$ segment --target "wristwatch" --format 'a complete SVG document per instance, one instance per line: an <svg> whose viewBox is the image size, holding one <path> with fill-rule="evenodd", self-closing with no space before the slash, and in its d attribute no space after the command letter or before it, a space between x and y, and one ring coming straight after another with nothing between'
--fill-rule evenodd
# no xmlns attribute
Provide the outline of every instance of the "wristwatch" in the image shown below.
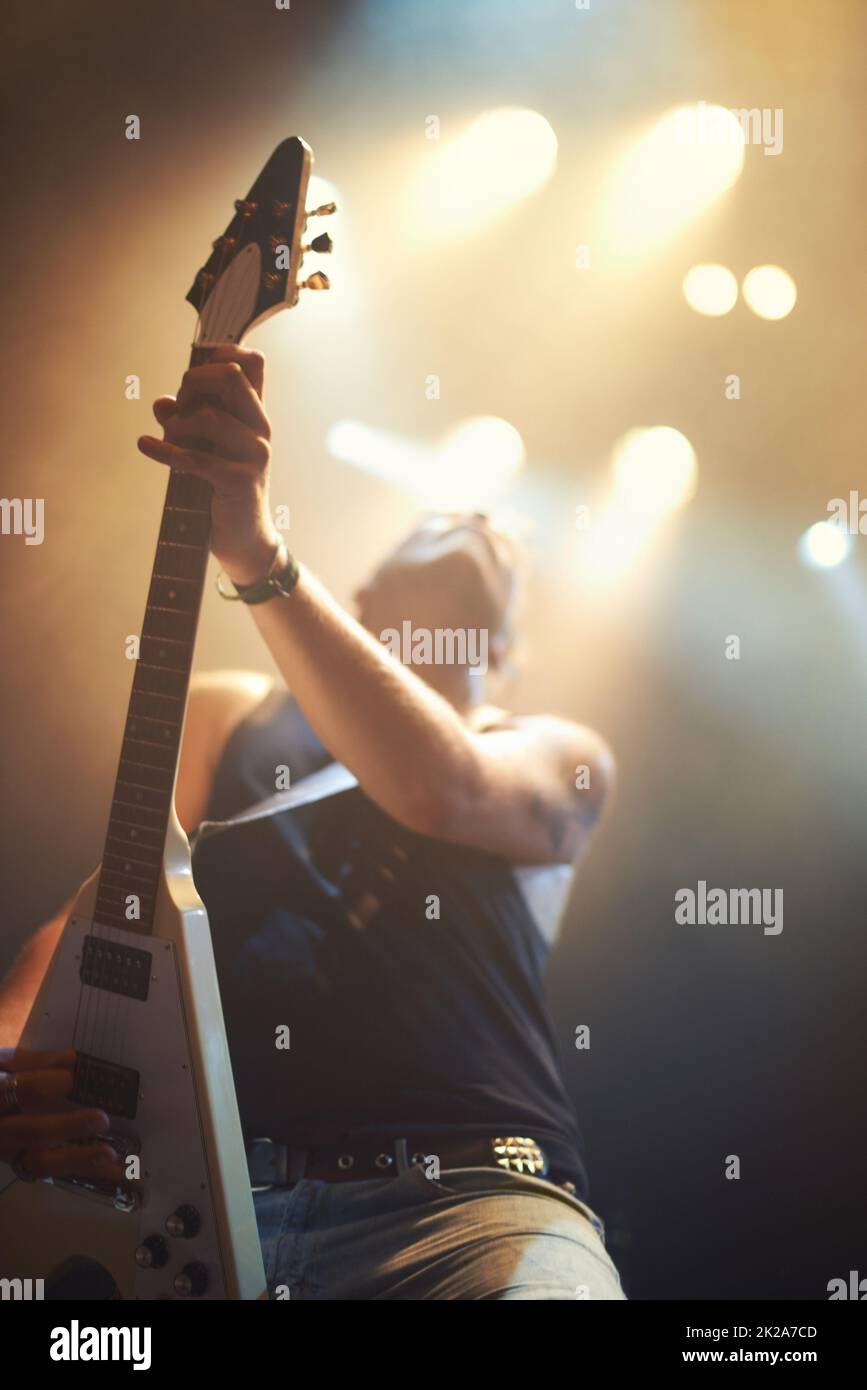
<svg viewBox="0 0 867 1390"><path fill-rule="evenodd" d="M246 585L233 584L234 593L227 592L222 585L222 571L217 575L216 586L221 597L230 601L241 601L247 604L258 604L278 596L289 597L296 586L300 575L299 566L281 538L278 543L267 574L261 579Z"/></svg>

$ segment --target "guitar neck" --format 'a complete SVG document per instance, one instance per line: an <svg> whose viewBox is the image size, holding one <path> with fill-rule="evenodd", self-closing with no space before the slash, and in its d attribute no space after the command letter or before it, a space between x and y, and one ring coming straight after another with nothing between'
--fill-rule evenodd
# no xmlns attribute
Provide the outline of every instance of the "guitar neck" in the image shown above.
<svg viewBox="0 0 867 1390"><path fill-rule="evenodd" d="M106 927L151 934L164 859L194 647L209 552L212 487L203 480L172 471L169 480L142 630L96 897L94 920ZM198 313L198 345L193 348L190 366L206 363L216 342L239 344L254 325L298 302L300 267L304 252L330 250L327 234L301 246L307 219L305 201L312 160L310 148L295 136L280 142L245 197L235 201L235 213L186 296ZM317 271L302 283L313 289L328 288L327 276ZM330 202L313 210L308 216L330 215L336 208Z"/></svg>
<svg viewBox="0 0 867 1390"><path fill-rule="evenodd" d="M149 589L110 814L93 918L98 924L149 934L153 931L156 896L162 872L165 837L173 803L177 766L210 541L211 485L198 477L171 471ZM209 348L193 347L190 366L200 365L208 359Z"/></svg>

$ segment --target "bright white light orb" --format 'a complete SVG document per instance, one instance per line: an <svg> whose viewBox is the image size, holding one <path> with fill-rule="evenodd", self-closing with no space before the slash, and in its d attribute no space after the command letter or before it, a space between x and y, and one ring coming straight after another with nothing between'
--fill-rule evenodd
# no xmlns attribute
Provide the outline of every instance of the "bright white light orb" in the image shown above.
<svg viewBox="0 0 867 1390"><path fill-rule="evenodd" d="M420 218L423 232L445 234L467 231L492 219L513 203L537 191L551 177L557 164L557 138L549 122L538 111L516 108L499 108L482 113L459 135L430 150L422 178Z"/></svg>
<svg viewBox="0 0 867 1390"><path fill-rule="evenodd" d="M744 132L733 112L701 102L670 111L628 151L613 173L608 199L607 236L615 253L631 258L646 252L678 232L740 177L744 163Z"/></svg>
<svg viewBox="0 0 867 1390"><path fill-rule="evenodd" d="M837 525L825 519L814 524L805 531L799 540L799 552L802 560L809 568L820 569L832 568L843 562L848 556L852 548L852 537Z"/></svg>
<svg viewBox="0 0 867 1390"><path fill-rule="evenodd" d="M464 510L483 505L500 495L522 467L525 459L525 448L521 435L515 427L500 417L486 416L468 419L446 437L432 461L432 472L428 482L427 493L432 505L446 509Z"/></svg>
<svg viewBox="0 0 867 1390"><path fill-rule="evenodd" d="M695 265L684 278L682 289L687 302L696 312L708 316L721 316L726 314L733 308L738 296L738 284L735 276L727 267L717 264Z"/></svg>
<svg viewBox="0 0 867 1390"><path fill-rule="evenodd" d="M607 503L598 514L591 529L584 534L581 552L580 567L583 580L589 587L603 589L616 584L637 564L644 551L654 527L653 521L615 503Z"/></svg>
<svg viewBox="0 0 867 1390"><path fill-rule="evenodd" d="M679 431L667 425L632 430L622 437L615 446L612 457L615 495L621 506L641 516L657 518L686 504L694 494L697 482L697 468L695 452L689 440Z"/></svg>
<svg viewBox="0 0 867 1390"><path fill-rule="evenodd" d="M464 422L444 440L438 454L439 467L457 474L469 469L479 478L495 473L498 480L513 476L525 460L525 447L519 431L507 421L498 416L476 417Z"/></svg>
<svg viewBox="0 0 867 1390"><path fill-rule="evenodd" d="M475 510L490 504L502 493L521 468L525 459L525 447L519 431L502 417L473 417L461 423L435 448L352 419L334 422L326 434L326 448L334 457L412 494L420 503L435 510Z"/></svg>
<svg viewBox="0 0 867 1390"><path fill-rule="evenodd" d="M764 265L751 269L744 279L742 288L744 297L749 307L759 316L768 320L780 320L791 312L797 300L797 288L791 276L782 268L772 265Z"/></svg>

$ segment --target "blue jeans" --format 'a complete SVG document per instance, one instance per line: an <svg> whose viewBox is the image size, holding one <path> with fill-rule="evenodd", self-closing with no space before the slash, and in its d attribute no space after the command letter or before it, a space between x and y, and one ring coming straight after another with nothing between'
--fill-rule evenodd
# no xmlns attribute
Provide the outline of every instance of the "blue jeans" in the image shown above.
<svg viewBox="0 0 867 1390"><path fill-rule="evenodd" d="M270 1297L309 1300L423 1300L427 1299L620 1300L625 1298L616 1269L604 1247L601 1221L589 1207L557 1186L542 1179L486 1168L448 1169L435 1181L418 1165L390 1178L336 1183L302 1179L289 1187L253 1192Z"/></svg>

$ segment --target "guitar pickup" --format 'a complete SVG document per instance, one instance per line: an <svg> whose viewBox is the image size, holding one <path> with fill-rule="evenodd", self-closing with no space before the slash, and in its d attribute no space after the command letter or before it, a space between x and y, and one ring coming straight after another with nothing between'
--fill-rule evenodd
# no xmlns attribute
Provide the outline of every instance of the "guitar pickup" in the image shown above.
<svg viewBox="0 0 867 1390"><path fill-rule="evenodd" d="M147 999L153 958L150 952L115 942L104 937L91 934L84 937L80 973L82 983L130 998L143 1001Z"/></svg>
<svg viewBox="0 0 867 1390"><path fill-rule="evenodd" d="M78 1104L103 1110L112 1115L132 1120L136 1115L140 1081L139 1071L80 1052L76 1056L72 1099Z"/></svg>

